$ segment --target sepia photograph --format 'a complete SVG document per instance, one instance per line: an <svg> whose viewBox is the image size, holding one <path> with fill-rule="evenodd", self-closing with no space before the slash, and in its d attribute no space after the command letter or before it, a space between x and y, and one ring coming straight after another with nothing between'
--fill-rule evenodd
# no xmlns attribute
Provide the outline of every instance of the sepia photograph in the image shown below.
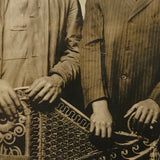
<svg viewBox="0 0 160 160"><path fill-rule="evenodd" d="M0 0L0 160L160 160L160 0Z"/></svg>

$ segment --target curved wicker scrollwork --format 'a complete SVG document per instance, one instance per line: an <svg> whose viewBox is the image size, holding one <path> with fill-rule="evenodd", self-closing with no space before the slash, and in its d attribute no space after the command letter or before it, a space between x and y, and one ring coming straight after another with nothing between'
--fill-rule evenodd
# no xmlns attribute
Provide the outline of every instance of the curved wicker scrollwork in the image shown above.
<svg viewBox="0 0 160 160"><path fill-rule="evenodd" d="M22 91L26 88L22 88L21 90L16 90L18 96L21 101L21 103L23 110L18 110L18 118L17 118L12 121L9 120L3 115L0 116L0 158L4 160L5 159L20 159L20 158L24 159L28 159L29 157L29 135L30 117L30 110L27 103L26 104L27 97L24 96L24 92Z"/></svg>
<svg viewBox="0 0 160 160"><path fill-rule="evenodd" d="M24 91L28 88L26 87L15 89L15 90L21 102L23 110L18 110L18 118L13 121L10 121L4 117L0 117L0 159L7 160L11 159L14 160L25 160L29 159L36 160L81 160L85 159L110 160L134 160L138 159L147 160L147 159L154 160L160 160L159 147L160 139L159 135L153 138L138 135L132 131L131 121L133 115L129 118L128 123L129 132L118 131L113 133L112 147L107 144L109 142L103 140L103 147L100 147L93 143L89 130L90 122L89 118L82 113L63 99L61 98L56 102L58 103L52 105L46 104L43 106L45 109L41 111L35 109L34 103L32 105ZM94 143L95 142L100 140L94 139Z"/></svg>
<svg viewBox="0 0 160 160"><path fill-rule="evenodd" d="M129 129L130 133L122 132L116 132L116 135L120 138L117 138L115 142L115 146L117 147L120 152L119 154L122 159L127 160L145 159L145 160L149 159L150 160L160 160L160 152L159 154L160 148L160 143L159 145L160 139L160 133L155 137L154 138L149 136L146 138L145 136L139 135L137 134L139 133L134 133L134 132L131 127L131 122L134 115L134 113L133 113L128 120L127 124ZM114 153L114 150L112 150L115 155L119 155L116 153ZM154 131L160 132L159 131L155 129ZM152 134L156 134L153 132L152 130ZM112 157L111 159L117 159ZM150 134L149 131L148 134ZM118 141L121 140L120 142Z"/></svg>

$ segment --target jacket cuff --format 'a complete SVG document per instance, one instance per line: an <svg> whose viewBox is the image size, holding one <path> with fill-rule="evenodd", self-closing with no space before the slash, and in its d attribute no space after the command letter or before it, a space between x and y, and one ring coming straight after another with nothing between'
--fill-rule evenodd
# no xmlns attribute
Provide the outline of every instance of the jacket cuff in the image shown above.
<svg viewBox="0 0 160 160"><path fill-rule="evenodd" d="M93 102L99 99L103 99L101 98L107 99L107 96L106 96L102 87L92 87L94 88L89 88L91 89L84 91L86 90L83 91L85 96L84 95L84 100L85 108L86 108Z"/></svg>

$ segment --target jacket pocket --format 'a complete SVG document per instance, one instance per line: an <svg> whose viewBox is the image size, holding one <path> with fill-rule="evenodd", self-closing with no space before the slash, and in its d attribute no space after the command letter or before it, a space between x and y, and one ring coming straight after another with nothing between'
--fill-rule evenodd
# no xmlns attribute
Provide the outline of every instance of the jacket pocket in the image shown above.
<svg viewBox="0 0 160 160"><path fill-rule="evenodd" d="M11 30L7 30L5 31L4 42L4 50L3 59L7 60L12 59L16 59L25 58L27 57L28 43L27 36L28 38L27 33L27 27L25 26L14 26L9 29Z"/></svg>

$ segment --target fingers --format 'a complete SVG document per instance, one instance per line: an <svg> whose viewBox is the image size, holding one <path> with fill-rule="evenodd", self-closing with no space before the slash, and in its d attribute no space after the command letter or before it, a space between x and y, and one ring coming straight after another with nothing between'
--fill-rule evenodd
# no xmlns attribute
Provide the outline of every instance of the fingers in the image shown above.
<svg viewBox="0 0 160 160"><path fill-rule="evenodd" d="M0 104L1 108L3 111L7 116L10 120L13 120L13 116L7 104L2 97L1 99L0 97Z"/></svg>
<svg viewBox="0 0 160 160"><path fill-rule="evenodd" d="M151 124L151 125L157 123L157 121L159 114L158 112L155 112L152 119Z"/></svg>
<svg viewBox="0 0 160 160"><path fill-rule="evenodd" d="M17 113L17 108L19 104L20 106L20 103L18 99L18 98L14 92L14 91L9 90L8 94L6 91L3 95L2 95L0 99L1 111L3 111L10 120L14 120L13 119L15 116L17 119L18 114Z"/></svg>
<svg viewBox="0 0 160 160"><path fill-rule="evenodd" d="M154 124L157 123L157 120L160 114L160 112L159 105L155 102L152 100L149 99L142 101L136 104L136 108L131 107L133 108L132 109L128 111L134 111L132 110L137 108L137 110L133 112L135 112L134 118L133 116L133 121L132 121L134 125L132 126L134 126L134 130L140 132L141 132L143 128L144 129L150 127L150 129L153 129Z"/></svg>
<svg viewBox="0 0 160 160"><path fill-rule="evenodd" d="M44 97L45 96L47 92L49 92L51 85L49 84L47 84L43 87L45 88L42 88L38 94L34 97L33 101L35 101Z"/></svg>
<svg viewBox="0 0 160 160"><path fill-rule="evenodd" d="M94 130L94 123L96 123L92 120L91 119L90 128L90 132L93 132Z"/></svg>
<svg viewBox="0 0 160 160"><path fill-rule="evenodd" d="M110 125L108 128L108 138L110 138L112 134L112 127Z"/></svg>
<svg viewBox="0 0 160 160"><path fill-rule="evenodd" d="M49 77L43 77L39 79L34 82L33 83L30 88L25 92L29 94L27 95L34 100L32 101L35 101L39 103L39 104L46 101L50 101L48 102L51 103L57 98L58 94L60 94L61 90L61 86L57 86L55 85L59 83L54 81L52 81L54 80Z"/></svg>
<svg viewBox="0 0 160 160"><path fill-rule="evenodd" d="M147 125L148 124L151 122L153 115L153 111L149 111L149 112L146 118L144 123Z"/></svg>
<svg viewBox="0 0 160 160"><path fill-rule="evenodd" d="M95 125L95 134L96 136L100 136L101 127L100 126L100 122L96 122Z"/></svg>
<svg viewBox="0 0 160 160"><path fill-rule="evenodd" d="M53 102L57 97L61 91L58 92L57 90L50 100L49 103L53 103Z"/></svg>
<svg viewBox="0 0 160 160"><path fill-rule="evenodd" d="M137 120L139 119L142 113L143 108L144 107L140 106L135 113L135 114L134 118Z"/></svg>
<svg viewBox="0 0 160 160"><path fill-rule="evenodd" d="M159 113L151 109L150 110L144 107L139 107L139 109L137 109L136 113L134 118L140 122L141 123L149 124L151 121L151 124L155 123L157 120Z"/></svg>
<svg viewBox="0 0 160 160"><path fill-rule="evenodd" d="M47 92L45 96L44 94L44 96L40 102L38 103L41 103L45 101L47 101L51 98L52 94L54 97L55 89L56 88L53 88Z"/></svg>
<svg viewBox="0 0 160 160"><path fill-rule="evenodd" d="M16 117L17 113L16 105L14 103L11 98L8 94L4 94L4 97L3 98L7 105L7 106L10 110L14 117Z"/></svg>
<svg viewBox="0 0 160 160"><path fill-rule="evenodd" d="M143 113L141 109L141 111L140 115L141 113L141 115L139 119L139 122L143 123L145 120L147 116L148 112L149 111L145 109L144 111L143 109Z"/></svg>
<svg viewBox="0 0 160 160"><path fill-rule="evenodd" d="M124 119L125 118L129 116L137 109L138 105L139 104L134 104L136 105L132 105L134 106L130 108L132 109L127 110L129 111L124 115Z"/></svg>
<svg viewBox="0 0 160 160"><path fill-rule="evenodd" d="M40 81L38 78L37 80L35 80L31 86L24 92L28 93L31 92L37 85Z"/></svg>
<svg viewBox="0 0 160 160"><path fill-rule="evenodd" d="M136 129L140 135L141 133L142 135L143 131L142 129L144 129L146 125L145 126L144 122L148 113L148 111L146 110L142 110L143 107L140 107L138 111L137 109L137 114L135 116L135 123ZM136 123L137 121L137 125Z"/></svg>
<svg viewBox="0 0 160 160"><path fill-rule="evenodd" d="M146 124L144 123L148 114L148 109L144 107L141 105L139 105L137 111L136 110L135 115L133 119L133 123L135 127L134 130L140 132L138 133L142 133L142 129L144 129Z"/></svg>
<svg viewBox="0 0 160 160"><path fill-rule="evenodd" d="M138 121L140 123L144 123L144 122L146 118L148 113L148 109L143 107L144 106L139 106L139 107L136 112L134 117L136 121Z"/></svg>
<svg viewBox="0 0 160 160"><path fill-rule="evenodd" d="M103 121L101 124L101 137L104 138L106 137L106 125Z"/></svg>
<svg viewBox="0 0 160 160"><path fill-rule="evenodd" d="M107 124L104 122L95 122L97 123L92 123L90 129L90 130L92 133L95 127L95 135L97 136L101 136L101 138L105 138L107 134L108 139L109 138L110 138L112 133L112 129L111 124Z"/></svg>
<svg viewBox="0 0 160 160"><path fill-rule="evenodd" d="M34 96L39 92L40 92L41 89L45 86L45 82L44 81L40 81L38 84L37 81L34 83L33 84L29 90L30 90L30 93L28 95L29 97L33 97Z"/></svg>
<svg viewBox="0 0 160 160"><path fill-rule="evenodd" d="M16 94L13 90L9 90L9 94L13 101L14 101L15 105L19 107L20 106L20 102Z"/></svg>
<svg viewBox="0 0 160 160"><path fill-rule="evenodd" d="M108 121L104 122L106 121L103 121L99 122L101 121L96 121L95 116L94 118L94 114L92 114L91 119L90 128L90 132L96 131L95 132L95 136L101 136L101 138L105 138L107 134L108 139L109 137L110 139L112 132L112 123L107 122L109 123L106 122Z"/></svg>
<svg viewBox="0 0 160 160"><path fill-rule="evenodd" d="M41 98L43 99L39 101L39 104L46 101L49 101L49 103L53 103L53 102L61 92L61 89L57 88L59 87L55 88L55 87L51 89L47 92L46 91L46 95L44 94L43 96L45 97Z"/></svg>
<svg viewBox="0 0 160 160"><path fill-rule="evenodd" d="M0 80L0 112L2 115L3 113L5 118L5 116L9 117L10 120L13 120L13 118L18 116L17 111L17 107L21 106L20 105L20 102L16 94L12 88L9 84L9 83L3 80Z"/></svg>

